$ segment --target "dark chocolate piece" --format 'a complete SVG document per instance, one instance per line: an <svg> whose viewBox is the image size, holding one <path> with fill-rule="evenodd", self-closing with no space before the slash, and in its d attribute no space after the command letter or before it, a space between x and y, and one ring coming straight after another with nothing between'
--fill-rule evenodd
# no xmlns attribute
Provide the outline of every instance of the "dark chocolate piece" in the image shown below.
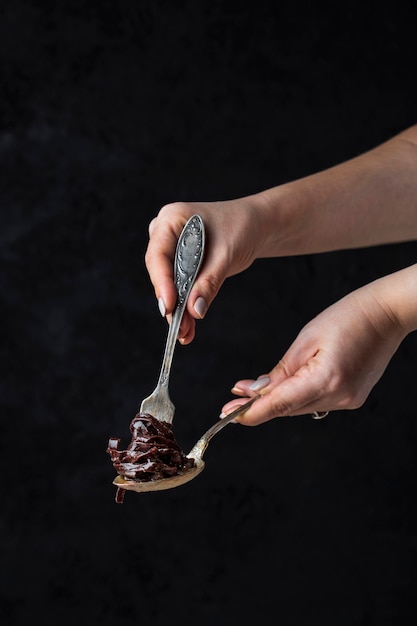
<svg viewBox="0 0 417 626"><path fill-rule="evenodd" d="M137 413L130 425L132 439L126 450L119 450L120 439L110 438L107 451L110 455L113 465L117 473L128 480L149 481L170 477L194 466L194 460L187 457L178 444L173 433L172 424L159 420L148 414ZM116 496L116 502L123 503L124 489L119 487Z"/></svg>

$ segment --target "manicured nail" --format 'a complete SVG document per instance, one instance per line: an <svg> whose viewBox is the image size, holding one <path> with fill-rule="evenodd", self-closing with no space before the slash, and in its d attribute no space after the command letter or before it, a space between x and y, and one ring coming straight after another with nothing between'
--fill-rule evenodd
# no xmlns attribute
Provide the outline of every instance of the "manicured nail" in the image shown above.
<svg viewBox="0 0 417 626"><path fill-rule="evenodd" d="M200 318L203 318L206 312L207 308L207 304L204 298L200 296L196 300L194 305L194 309Z"/></svg>
<svg viewBox="0 0 417 626"><path fill-rule="evenodd" d="M219 415L220 420L221 419L223 419L229 415L223 412ZM237 423L236 419L234 419L229 422L232 424L237 424Z"/></svg>
<svg viewBox="0 0 417 626"><path fill-rule="evenodd" d="M162 317L165 317L166 313L166 308L163 300L161 296L158 300L158 306L160 313Z"/></svg>
<svg viewBox="0 0 417 626"><path fill-rule="evenodd" d="M249 387L250 390L254 391L258 391L263 388L267 386L270 382L270 378L267 376L258 379L252 383Z"/></svg>

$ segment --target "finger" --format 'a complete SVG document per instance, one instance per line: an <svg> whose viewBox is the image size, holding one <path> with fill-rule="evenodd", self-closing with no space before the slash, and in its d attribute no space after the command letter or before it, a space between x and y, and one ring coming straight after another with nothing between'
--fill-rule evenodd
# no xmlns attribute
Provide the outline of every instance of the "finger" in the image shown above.
<svg viewBox="0 0 417 626"><path fill-rule="evenodd" d="M158 243L150 242L145 257L145 262L155 293L161 315L164 316L168 313L172 313L175 307L177 299L177 291L174 283L173 274L173 260L169 255L164 252Z"/></svg>
<svg viewBox="0 0 417 626"><path fill-rule="evenodd" d="M188 218L188 216L182 212L168 209L172 205L167 205L161 209L158 217L153 219L149 225L149 237L150 237L145 255L145 264L154 288L159 307L162 315L172 313L175 307L177 299L177 291L174 283L173 272L173 264L177 242L181 232Z"/></svg>
<svg viewBox="0 0 417 626"><path fill-rule="evenodd" d="M218 227L211 228L207 222L206 237L206 245L203 261L188 300L187 307L190 314L196 319L201 319L204 317L227 277L233 273L234 269L232 262L231 246L228 244L227 235L224 230Z"/></svg>
<svg viewBox="0 0 417 626"><path fill-rule="evenodd" d="M194 339L195 335L195 320L189 315L187 311L185 311L179 329L178 338L181 344L186 345L190 343Z"/></svg>
<svg viewBox="0 0 417 626"><path fill-rule="evenodd" d="M238 418L239 422L249 425L260 424L276 417L295 415L301 415L314 410L329 410L333 408L335 402L332 391L335 387L330 368L326 367L318 354L303 365L294 373L283 379L283 365L277 366L270 374L271 382L257 392L262 396L245 414ZM279 381L276 385L274 378L277 372ZM248 392L254 391L248 386Z"/></svg>
<svg viewBox="0 0 417 626"><path fill-rule="evenodd" d="M327 384L322 377L315 375L309 363L301 368L292 376L282 382L263 395L246 413L239 418L239 422L249 425L255 425L263 423L276 417L302 415L307 411L311 412L309 408L314 406L311 410L323 410L320 408L325 402ZM330 410L329 402L326 402L326 410Z"/></svg>
<svg viewBox="0 0 417 626"><path fill-rule="evenodd" d="M225 280L225 264L218 258L215 263L212 255L209 250L207 258L203 263L189 296L187 307L188 312L196 319L203 319Z"/></svg>
<svg viewBox="0 0 417 626"><path fill-rule="evenodd" d="M180 343L184 345L188 344L194 339L195 335L195 321L192 317L188 315L187 311L185 311L182 318L178 332L177 338ZM172 323L173 314L167 314L166 319L169 325Z"/></svg>
<svg viewBox="0 0 417 626"><path fill-rule="evenodd" d="M145 256L145 261L148 272L155 291L161 313L171 313L175 306L177 295L173 279L173 262L177 241L181 231L190 215L188 215L190 209L180 203L176 203L162 208L158 217L151 222L149 226L150 238ZM220 233L210 233L210 240L207 233L210 245L206 245L205 257L195 282L188 297L187 308L189 315L196 319L201 319L205 316L210 305L216 296L226 277L226 271L228 266L227 257L227 247L223 241L224 235Z"/></svg>
<svg viewBox="0 0 417 626"><path fill-rule="evenodd" d="M271 384L271 379L267 374L259 376L257 379L246 379L237 381L231 390L232 393L239 396L251 396L257 394L262 394L268 391L268 388Z"/></svg>
<svg viewBox="0 0 417 626"><path fill-rule="evenodd" d="M222 408L221 412L219 416L221 419L225 417L238 407L243 405L250 399L248 398L245 398L241 399L235 399L225 404ZM237 419L233 419L231 423L237 423Z"/></svg>
<svg viewBox="0 0 417 626"><path fill-rule="evenodd" d="M255 392L263 395L292 375L303 365L304 361L294 359L288 351L288 356L283 357L273 369L268 374L262 374L255 379L245 379L237 381L231 391L236 395L251 395Z"/></svg>

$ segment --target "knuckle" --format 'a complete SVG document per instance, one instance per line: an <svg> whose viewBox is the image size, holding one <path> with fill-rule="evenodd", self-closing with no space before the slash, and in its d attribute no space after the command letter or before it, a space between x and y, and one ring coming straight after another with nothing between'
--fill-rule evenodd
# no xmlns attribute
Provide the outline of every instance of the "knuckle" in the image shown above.
<svg viewBox="0 0 417 626"><path fill-rule="evenodd" d="M282 372L286 378L289 378L291 375L290 369L285 358L282 358L273 369L278 372Z"/></svg>
<svg viewBox="0 0 417 626"><path fill-rule="evenodd" d="M366 399L363 394L360 390L353 390L351 389L346 391L344 395L341 398L339 402L340 408L345 409L357 409L361 407L364 403Z"/></svg>
<svg viewBox="0 0 417 626"><path fill-rule="evenodd" d="M154 217L150 222L148 226L148 230L149 236L152 236L152 233L155 227L156 223L156 217Z"/></svg>
<svg viewBox="0 0 417 626"><path fill-rule="evenodd" d="M348 394L349 390L348 385L348 377L345 372L344 372L339 369L334 369L330 368L321 372L322 378L321 387L325 390L328 395L337 397L335 396L343 397Z"/></svg>
<svg viewBox="0 0 417 626"><path fill-rule="evenodd" d="M158 215L159 217L164 215L167 213L172 212L178 205L178 203L176 202L171 202L164 204L160 209Z"/></svg>
<svg viewBox="0 0 417 626"><path fill-rule="evenodd" d="M329 377L326 387L330 396L337 399L336 402L338 408L343 409L356 409L361 407L367 398L361 386L352 384L351 376L345 372L339 372Z"/></svg>
<svg viewBox="0 0 417 626"><path fill-rule="evenodd" d="M173 213L187 214L191 211L190 207L188 203L179 201L174 201L176 202L171 202L164 205L159 209L158 217L165 217L169 214L171 218Z"/></svg>
<svg viewBox="0 0 417 626"><path fill-rule="evenodd" d="M162 206L159 210L157 214L153 217L149 223L148 228L149 235L152 236L152 235L158 227L164 224L174 226L187 219L191 214L192 208L187 202L171 202Z"/></svg>
<svg viewBox="0 0 417 626"><path fill-rule="evenodd" d="M145 253L144 258L146 267L148 268L152 265L152 261L154 257L153 249L150 247L148 247Z"/></svg>

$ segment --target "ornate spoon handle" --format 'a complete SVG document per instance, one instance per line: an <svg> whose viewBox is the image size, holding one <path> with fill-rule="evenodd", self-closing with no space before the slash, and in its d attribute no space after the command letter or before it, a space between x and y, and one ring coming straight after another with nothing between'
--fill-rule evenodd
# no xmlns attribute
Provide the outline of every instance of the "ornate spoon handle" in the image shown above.
<svg viewBox="0 0 417 626"><path fill-rule="evenodd" d="M203 257L205 242L205 235L203 221L199 215L193 215L186 223L178 240L174 262L174 278L178 294L176 307L169 327L162 364L157 385L151 395L143 400L140 407L141 413L148 413L161 420L172 424L175 408L169 396L168 384L172 361L180 324L190 292L200 267Z"/></svg>
<svg viewBox="0 0 417 626"><path fill-rule="evenodd" d="M167 385L169 377L173 355L180 325L188 298L190 292L200 267L203 256L205 241L205 237L203 221L199 215L193 215L187 222L178 240L174 262L174 278L178 293L177 304L171 320L162 364L159 378L158 385Z"/></svg>

